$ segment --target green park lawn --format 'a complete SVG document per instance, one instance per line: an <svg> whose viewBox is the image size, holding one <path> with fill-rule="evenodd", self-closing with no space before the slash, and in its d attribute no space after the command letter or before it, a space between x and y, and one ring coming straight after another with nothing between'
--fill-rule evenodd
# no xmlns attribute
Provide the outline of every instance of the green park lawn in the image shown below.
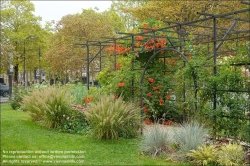
<svg viewBox="0 0 250 166"><path fill-rule="evenodd" d="M103 140L96 140L87 136L72 134L61 133L51 130L47 130L41 127L30 119L28 112L12 110L9 104L1 104L1 164L4 165L78 165L175 165L189 165L184 163L166 162L167 155L157 158L152 158L139 152L138 144L139 139L121 139L113 141Z"/></svg>

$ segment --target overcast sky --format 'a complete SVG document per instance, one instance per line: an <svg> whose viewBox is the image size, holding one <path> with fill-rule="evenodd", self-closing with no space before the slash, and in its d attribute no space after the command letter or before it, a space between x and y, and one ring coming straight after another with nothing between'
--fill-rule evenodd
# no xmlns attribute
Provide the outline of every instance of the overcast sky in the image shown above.
<svg viewBox="0 0 250 166"><path fill-rule="evenodd" d="M64 16L68 14L72 14L79 13L84 9L94 8L96 7L101 11L107 10L110 6L112 2L111 0L103 1L87 1L83 0L79 1L55 1L51 0L43 1L34 0L36 1L31 0L31 1L35 6L35 13L33 13L37 16L41 16L44 24L45 21L49 21L53 20L58 21Z"/></svg>

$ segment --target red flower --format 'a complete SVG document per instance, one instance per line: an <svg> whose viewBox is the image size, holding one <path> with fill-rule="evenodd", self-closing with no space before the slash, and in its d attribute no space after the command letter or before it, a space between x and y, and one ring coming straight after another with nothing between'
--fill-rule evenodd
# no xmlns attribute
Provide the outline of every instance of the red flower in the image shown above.
<svg viewBox="0 0 250 166"><path fill-rule="evenodd" d="M156 81L152 78L149 78L149 82L152 83Z"/></svg>
<svg viewBox="0 0 250 166"><path fill-rule="evenodd" d="M143 37L141 36L136 36L136 40L139 41L143 40Z"/></svg>
<svg viewBox="0 0 250 166"><path fill-rule="evenodd" d="M119 70L121 68L121 64L119 62L116 66L116 70Z"/></svg>
<svg viewBox="0 0 250 166"><path fill-rule="evenodd" d="M156 87L161 88L163 86L160 84Z"/></svg>
<svg viewBox="0 0 250 166"><path fill-rule="evenodd" d="M148 108L147 107L143 107L143 111L146 112L148 111Z"/></svg>
<svg viewBox="0 0 250 166"><path fill-rule="evenodd" d="M162 93L158 90L154 91L158 94Z"/></svg>
<svg viewBox="0 0 250 166"><path fill-rule="evenodd" d="M174 93L170 91L170 92L167 93L170 95L172 95Z"/></svg>
<svg viewBox="0 0 250 166"><path fill-rule="evenodd" d="M163 124L166 125L173 125L175 123L173 121L169 120L168 121L164 121Z"/></svg>
<svg viewBox="0 0 250 166"><path fill-rule="evenodd" d="M148 25L149 24L145 23L144 22L143 27L148 27Z"/></svg>
<svg viewBox="0 0 250 166"><path fill-rule="evenodd" d="M171 98L170 94L169 96L168 94L166 97L167 100L170 100Z"/></svg>
<svg viewBox="0 0 250 166"><path fill-rule="evenodd" d="M153 122L149 119L146 119L144 122L147 124L151 124Z"/></svg>
<svg viewBox="0 0 250 166"><path fill-rule="evenodd" d="M118 86L119 88L124 86L124 82L120 82L119 84L118 82Z"/></svg>
<svg viewBox="0 0 250 166"><path fill-rule="evenodd" d="M88 98L84 98L81 100L85 102L88 103L95 98L91 97L86 97Z"/></svg>
<svg viewBox="0 0 250 166"><path fill-rule="evenodd" d="M159 104L160 106L165 105L163 103L164 101L161 97L159 100Z"/></svg>
<svg viewBox="0 0 250 166"><path fill-rule="evenodd" d="M138 47L140 47L141 44L140 41L136 41L136 42L135 46Z"/></svg>
<svg viewBox="0 0 250 166"><path fill-rule="evenodd" d="M115 99L118 98L118 97L115 93L114 96Z"/></svg>
<svg viewBox="0 0 250 166"><path fill-rule="evenodd" d="M151 92L146 95L149 97L153 96L152 95L152 93Z"/></svg>

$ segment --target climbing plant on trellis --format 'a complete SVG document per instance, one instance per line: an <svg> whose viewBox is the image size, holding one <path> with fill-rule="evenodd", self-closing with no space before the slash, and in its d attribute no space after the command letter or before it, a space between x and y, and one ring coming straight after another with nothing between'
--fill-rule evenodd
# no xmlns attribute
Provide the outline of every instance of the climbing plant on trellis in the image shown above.
<svg viewBox="0 0 250 166"><path fill-rule="evenodd" d="M99 66L97 78L102 88L101 89L113 94L116 97L123 94L125 100L131 100L141 105L141 111L142 119L149 123L156 121L163 123L171 121L180 122L196 119L213 127L214 136L225 136L248 140L248 142L250 137L248 133L250 126L249 114L250 110L250 81L249 70L250 66L249 41L249 26L245 26L245 29L239 29L236 25L241 24L249 25L250 20L236 16L237 14L242 13L249 17L249 3L245 2L247 8L240 10L222 14L198 13L207 17L203 19L180 23L165 21L170 25L165 27L157 27L157 21L151 20L142 24L139 32L135 33L129 33L117 32L121 37L108 38L103 41L88 41L80 45L86 47L86 51L87 57L86 61L87 81L86 85L89 89L89 75L90 71L89 66L96 59ZM218 27L217 22L225 19L231 22L231 27ZM90 57L89 48L99 46L100 50L94 55ZM190 29L199 27L204 29L204 33L199 33Z"/></svg>

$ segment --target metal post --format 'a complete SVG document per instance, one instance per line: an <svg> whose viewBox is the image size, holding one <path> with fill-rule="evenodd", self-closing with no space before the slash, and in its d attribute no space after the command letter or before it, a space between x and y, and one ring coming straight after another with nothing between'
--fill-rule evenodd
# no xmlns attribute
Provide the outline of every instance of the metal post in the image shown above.
<svg viewBox="0 0 250 166"><path fill-rule="evenodd" d="M38 51L39 61L39 85L41 82L41 71L40 58L41 54L40 47L39 48L39 53Z"/></svg>
<svg viewBox="0 0 250 166"><path fill-rule="evenodd" d="M12 84L13 80L12 77L13 79L13 64L12 66L13 60L13 54L11 53L9 54L10 58L10 64L8 72L9 79L8 83L9 81L9 99L12 100L12 96L13 82Z"/></svg>
<svg viewBox="0 0 250 166"><path fill-rule="evenodd" d="M25 45L26 41L24 39L24 56L23 54L24 58L23 56L24 65L23 63L24 67L23 75L24 85L25 90L26 88L26 84L27 86L26 81L26 52Z"/></svg>
<svg viewBox="0 0 250 166"><path fill-rule="evenodd" d="M186 97L186 86L185 81L185 77L183 74L183 81L184 79L183 83L183 87L182 92L183 102L182 100L183 104L183 122L186 123L187 121L187 108L185 107ZM186 64L185 60L184 62L183 60L183 68L185 68ZM181 46L179 47L181 48ZM179 50L181 51L181 49Z"/></svg>
<svg viewBox="0 0 250 166"><path fill-rule="evenodd" d="M216 41L216 37L217 33L216 28L216 17L214 17L213 20L213 41L214 39L213 46L213 64L214 62L213 66L214 64L213 68L213 72L214 78L217 74L217 70L216 65L217 55L216 50L217 52ZM214 85L213 100L213 110L216 111L217 107L217 102L216 104L217 98L216 85ZM216 122L216 116L213 117L214 122L213 131L214 136L216 136L216 130L215 132Z"/></svg>
<svg viewBox="0 0 250 166"><path fill-rule="evenodd" d="M87 47L87 69L86 73L87 81L87 90L89 90L89 85L90 81L89 78L90 80L89 75L89 62L90 64L89 59L89 49L88 40L86 45Z"/></svg>
<svg viewBox="0 0 250 166"><path fill-rule="evenodd" d="M134 77L132 77L132 86L131 84L132 89L131 87L132 90L131 95L132 93L132 100L134 103L134 88L135 90L134 85ZM132 47L131 51L134 51L134 35L132 35ZM132 69L130 70L134 71L134 59L132 59ZM142 102L142 101L141 100L141 102Z"/></svg>
<svg viewBox="0 0 250 166"><path fill-rule="evenodd" d="M102 50L101 52L102 48L101 43L100 41L100 53L99 64L100 62L99 67L99 73L101 71L102 67L101 62L102 64L102 57L101 59L102 55Z"/></svg>
<svg viewBox="0 0 250 166"><path fill-rule="evenodd" d="M114 39L114 49L113 53L114 57L114 70L116 70L116 59L117 61L116 56L116 39Z"/></svg>

